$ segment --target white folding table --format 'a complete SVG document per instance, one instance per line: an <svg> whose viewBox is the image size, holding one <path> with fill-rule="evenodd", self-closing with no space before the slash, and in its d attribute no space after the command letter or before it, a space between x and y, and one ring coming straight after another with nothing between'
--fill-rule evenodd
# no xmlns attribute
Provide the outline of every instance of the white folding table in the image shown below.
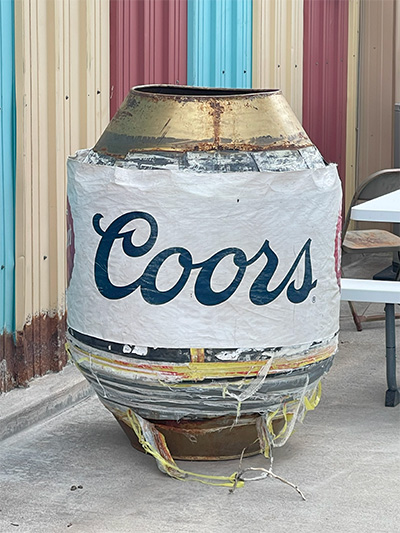
<svg viewBox="0 0 400 533"><path fill-rule="evenodd" d="M353 207L351 210L351 219L359 221L390 222L395 223L400 223L400 190L398 190ZM386 370L388 389L386 393L385 406L394 406L400 403L400 390L398 387L396 379L396 358L395 315L395 304L385 302L385 309L386 354Z"/></svg>
<svg viewBox="0 0 400 533"><path fill-rule="evenodd" d="M398 190L368 201L351 208L351 219L358 221L390 222L395 223L400 223L400 190Z"/></svg>

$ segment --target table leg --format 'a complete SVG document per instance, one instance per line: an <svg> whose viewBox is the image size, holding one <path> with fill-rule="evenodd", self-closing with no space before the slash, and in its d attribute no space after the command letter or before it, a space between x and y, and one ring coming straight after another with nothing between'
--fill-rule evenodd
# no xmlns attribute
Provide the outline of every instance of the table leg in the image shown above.
<svg viewBox="0 0 400 533"><path fill-rule="evenodd" d="M386 342L386 369L388 389L386 392L385 405L393 407L400 403L400 391L398 388L396 378L396 349L395 326L395 308L394 304L385 304L385 320Z"/></svg>

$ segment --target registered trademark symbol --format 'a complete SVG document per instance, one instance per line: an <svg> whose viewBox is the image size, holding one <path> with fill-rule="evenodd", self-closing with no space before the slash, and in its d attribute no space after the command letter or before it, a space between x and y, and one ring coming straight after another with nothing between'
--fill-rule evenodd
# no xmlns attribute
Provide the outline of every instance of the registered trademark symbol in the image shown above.
<svg viewBox="0 0 400 533"><path fill-rule="evenodd" d="M316 298L314 295L312 298L312 303L316 303Z"/></svg>

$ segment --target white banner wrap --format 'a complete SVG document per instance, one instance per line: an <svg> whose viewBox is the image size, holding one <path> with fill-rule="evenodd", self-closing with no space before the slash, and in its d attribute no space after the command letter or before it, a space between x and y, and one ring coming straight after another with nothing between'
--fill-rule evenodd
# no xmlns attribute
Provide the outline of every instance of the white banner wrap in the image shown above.
<svg viewBox="0 0 400 533"><path fill-rule="evenodd" d="M203 174L165 170L136 170L81 163L82 154L68 160L68 194L73 224L69 237L74 249L72 274L68 290L68 322L70 327L82 333L105 340L139 346L182 348L194 347L225 348L288 347L328 339L338 331L340 293L337 280L338 258L338 217L341 207L341 188L336 166L330 165L323 169L287 172L256 172Z"/></svg>

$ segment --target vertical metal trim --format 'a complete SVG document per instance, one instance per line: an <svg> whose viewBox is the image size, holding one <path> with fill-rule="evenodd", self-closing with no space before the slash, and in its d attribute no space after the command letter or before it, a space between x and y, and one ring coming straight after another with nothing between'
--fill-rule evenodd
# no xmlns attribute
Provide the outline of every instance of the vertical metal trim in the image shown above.
<svg viewBox="0 0 400 533"><path fill-rule="evenodd" d="M238 0L234 2L227 0L188 0L188 56L187 79L189 85L219 87L237 87L250 88L252 84L252 0Z"/></svg>
<svg viewBox="0 0 400 533"><path fill-rule="evenodd" d="M303 0L253 0L253 88L280 88L300 121L302 120L303 58Z"/></svg>
<svg viewBox="0 0 400 533"><path fill-rule="evenodd" d="M15 79L14 62L14 0L7 2L0 2L0 335L5 332L13 332L14 328L14 244L15 240L14 217L15 171Z"/></svg>
<svg viewBox="0 0 400 533"><path fill-rule="evenodd" d="M349 0L348 44L347 94L347 106L346 115L347 119L346 128L346 168L345 197L345 212L347 212L356 189L357 149L358 94L359 90L359 45L360 23L360 0Z"/></svg>

